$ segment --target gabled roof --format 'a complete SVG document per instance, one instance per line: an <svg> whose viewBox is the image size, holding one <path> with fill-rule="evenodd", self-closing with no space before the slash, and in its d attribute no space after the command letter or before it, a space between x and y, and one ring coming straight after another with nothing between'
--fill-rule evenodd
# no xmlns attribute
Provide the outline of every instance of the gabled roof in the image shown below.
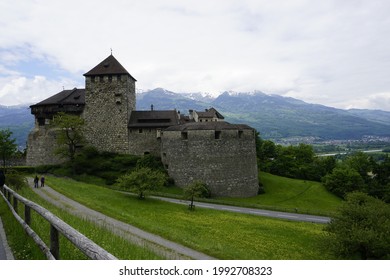
<svg viewBox="0 0 390 280"><path fill-rule="evenodd" d="M133 77L131 75L119 62L112 54L109 56L96 66L86 73L85 72L84 76L94 76L111 75L115 75L124 74L128 75L135 81L137 80Z"/></svg>
<svg viewBox="0 0 390 280"><path fill-rule="evenodd" d="M40 106L51 105L84 105L85 103L85 89L79 89L75 88L71 90L64 90L38 103L30 106L31 108Z"/></svg>
<svg viewBox="0 0 390 280"><path fill-rule="evenodd" d="M219 113L216 109L212 107L213 108L207 109L203 112L199 111L196 111L196 112L199 117L206 118L213 118L215 117L219 119L224 119L223 115Z"/></svg>
<svg viewBox="0 0 390 280"><path fill-rule="evenodd" d="M168 110L160 111L154 110L152 111L132 111L129 122L128 127L133 128L165 128L171 126L178 125L179 123L178 113L174 110Z"/></svg>

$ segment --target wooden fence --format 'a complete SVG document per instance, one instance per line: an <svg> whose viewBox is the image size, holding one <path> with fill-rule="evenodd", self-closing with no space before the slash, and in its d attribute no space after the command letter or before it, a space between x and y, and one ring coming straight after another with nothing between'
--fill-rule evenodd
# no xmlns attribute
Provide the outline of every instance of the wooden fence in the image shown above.
<svg viewBox="0 0 390 280"><path fill-rule="evenodd" d="M59 238L59 232L64 236L89 258L95 260L117 260L117 258L110 254L95 243L64 222L46 209L35 203L23 197L5 185L0 188L1 194L15 217L27 233L35 242L49 260L59 259L59 251L60 247ZM33 230L30 226L31 222L31 209L37 213L50 223L50 247L47 246L42 240ZM19 202L24 205L24 220L19 216L18 212Z"/></svg>

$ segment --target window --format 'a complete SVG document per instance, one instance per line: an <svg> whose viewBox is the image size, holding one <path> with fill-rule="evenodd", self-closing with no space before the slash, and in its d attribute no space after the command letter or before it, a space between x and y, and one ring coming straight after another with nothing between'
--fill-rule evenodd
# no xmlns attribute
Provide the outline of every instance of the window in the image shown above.
<svg viewBox="0 0 390 280"><path fill-rule="evenodd" d="M181 132L181 139L184 140L188 140L188 132Z"/></svg>
<svg viewBox="0 0 390 280"><path fill-rule="evenodd" d="M40 126L44 126L45 124L45 118L39 118L37 119L38 121L38 125Z"/></svg>
<svg viewBox="0 0 390 280"><path fill-rule="evenodd" d="M139 133L143 133L143 129L141 127L138 131Z"/></svg>
<svg viewBox="0 0 390 280"><path fill-rule="evenodd" d="M221 139L221 131L215 131L215 139Z"/></svg>
<svg viewBox="0 0 390 280"><path fill-rule="evenodd" d="M239 130L238 133L238 138L242 138L243 132L244 131Z"/></svg>

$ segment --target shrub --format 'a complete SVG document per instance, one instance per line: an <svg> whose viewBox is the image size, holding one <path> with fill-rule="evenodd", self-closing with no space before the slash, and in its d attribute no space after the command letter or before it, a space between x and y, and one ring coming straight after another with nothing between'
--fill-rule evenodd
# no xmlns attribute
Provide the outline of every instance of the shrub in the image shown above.
<svg viewBox="0 0 390 280"><path fill-rule="evenodd" d="M329 234L327 247L337 256L341 258L353 259L357 258L362 259L390 259L390 206L382 201L369 196L363 193L357 192L347 194L346 199L337 214L326 228L326 230Z"/></svg>
<svg viewBox="0 0 390 280"><path fill-rule="evenodd" d="M117 182L120 187L127 189L138 194L139 199L145 199L145 193L149 191L158 189L164 186L167 180L167 176L162 172L157 170L153 170L149 168L142 167L135 170L129 173L118 178Z"/></svg>
<svg viewBox="0 0 390 280"><path fill-rule="evenodd" d="M16 190L20 190L21 188L28 187L28 183L26 178L24 176L17 172L13 170L9 170L6 175L6 179L5 181L7 186L8 186Z"/></svg>
<svg viewBox="0 0 390 280"><path fill-rule="evenodd" d="M194 198L209 198L211 193L208 187L205 183L198 181L194 181L184 189L184 197L191 200L191 202L189 206L190 210L194 210Z"/></svg>

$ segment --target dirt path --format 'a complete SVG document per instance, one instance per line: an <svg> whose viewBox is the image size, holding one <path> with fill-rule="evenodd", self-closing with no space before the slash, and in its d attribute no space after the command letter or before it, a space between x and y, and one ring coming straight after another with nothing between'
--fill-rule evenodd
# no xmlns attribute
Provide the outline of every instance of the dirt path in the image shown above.
<svg viewBox="0 0 390 280"><path fill-rule="evenodd" d="M29 186L39 195L44 199L58 207L65 210L70 213L96 223L110 230L114 233L138 245L143 246L168 259L175 259L173 260L184 259L209 260L214 258L174 242L165 239L159 236L152 234L130 225L107 216L101 213L91 209L57 192L48 186L41 188L33 188L33 178L28 178Z"/></svg>
<svg viewBox="0 0 390 280"><path fill-rule="evenodd" d="M3 226L1 218L0 219L0 260L13 260L14 258L11 250L9 246L7 241L5 232ZM2 198L0 197L0 199L4 199Z"/></svg>

